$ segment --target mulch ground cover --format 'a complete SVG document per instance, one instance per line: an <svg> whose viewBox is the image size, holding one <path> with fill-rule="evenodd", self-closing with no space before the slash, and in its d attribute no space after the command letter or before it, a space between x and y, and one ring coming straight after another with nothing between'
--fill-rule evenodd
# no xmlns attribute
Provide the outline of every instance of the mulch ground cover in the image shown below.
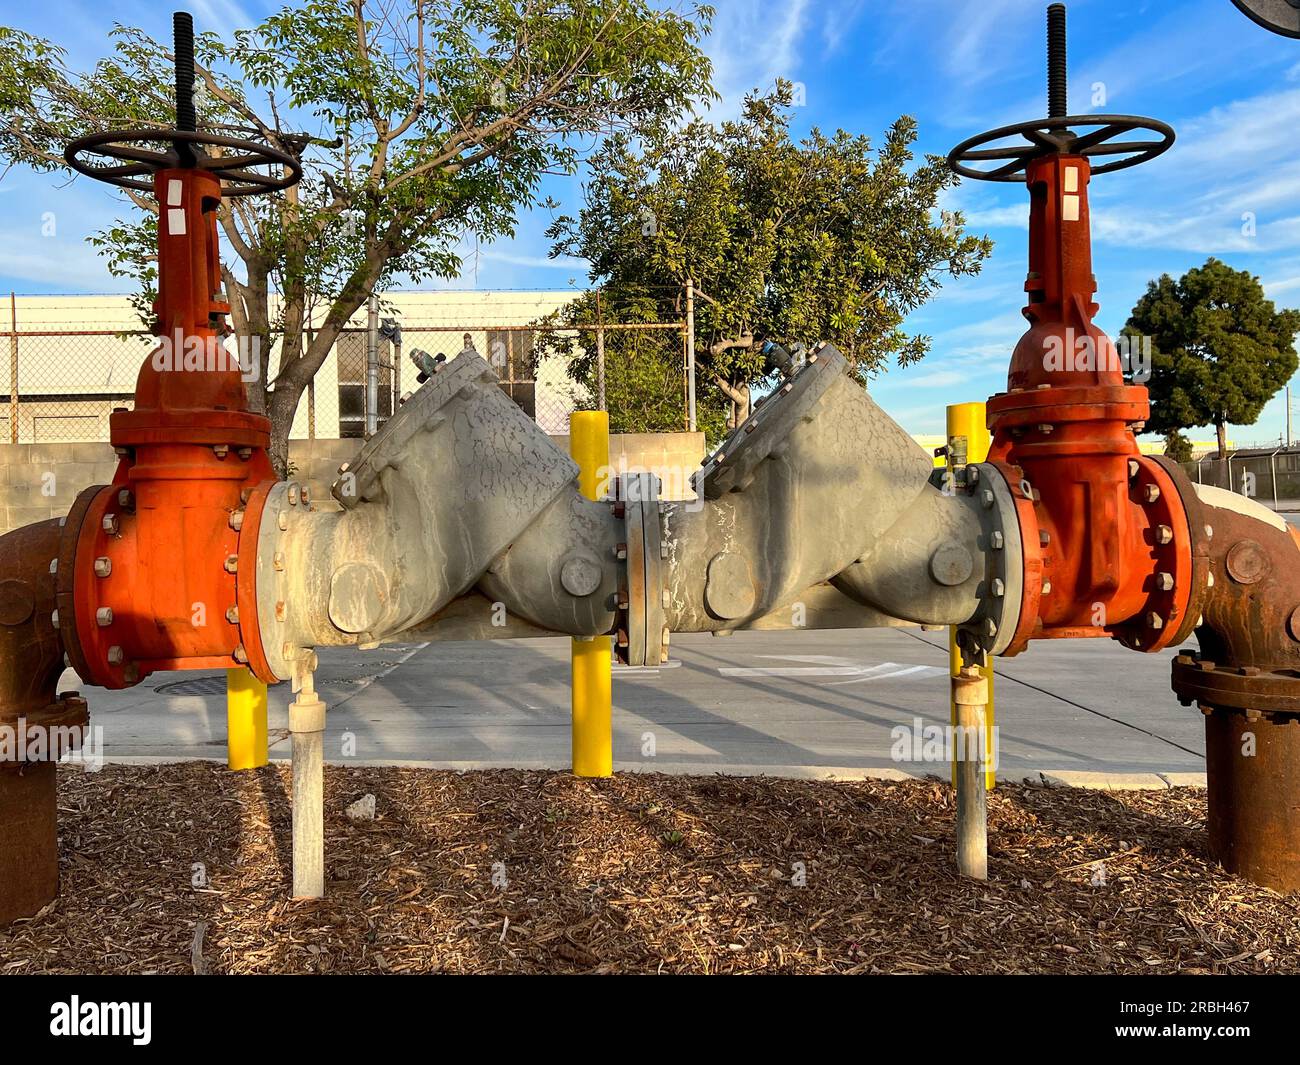
<svg viewBox="0 0 1300 1065"><path fill-rule="evenodd" d="M555 772L326 767L327 898L291 900L289 779L285 765L236 774L215 763L189 764L59 769L62 895L41 914L0 931L0 973L221 973L432 972L953 973L1215 973L1300 971L1300 902L1226 875L1204 853L1205 794L1201 789L1111 792L1001 784L990 798L990 879L982 884L959 877L953 865L954 796L943 781L831 782L628 774L591 782Z"/></svg>

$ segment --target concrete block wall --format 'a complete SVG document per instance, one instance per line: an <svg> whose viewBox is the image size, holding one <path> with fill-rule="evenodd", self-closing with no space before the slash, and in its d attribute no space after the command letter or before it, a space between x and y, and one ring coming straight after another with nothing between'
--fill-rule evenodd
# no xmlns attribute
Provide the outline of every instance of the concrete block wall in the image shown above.
<svg viewBox="0 0 1300 1065"><path fill-rule="evenodd" d="M0 444L0 532L50 518L65 515L81 490L90 485L110 483L116 466L115 456L110 446L104 443Z"/></svg>
<svg viewBox="0 0 1300 1065"><path fill-rule="evenodd" d="M697 498L688 479L701 465L705 457L705 438L703 433L672 433L610 434L610 463L614 476L633 472L653 472L662 483L660 499L683 500ZM551 437L567 454L569 450L568 435L556 435Z"/></svg>
<svg viewBox="0 0 1300 1065"><path fill-rule="evenodd" d="M108 443L38 443L34 444L0 444L0 533L42 520L65 515L81 490L93 484L110 484L116 468L116 458ZM615 473L651 470L664 482L663 498L693 498L687 479L704 458L704 434L624 434L611 436L611 465ZM313 500L323 506L331 503L330 491L340 465L354 458L363 442L357 439L291 440L290 461L294 478L307 481ZM568 437L558 436L551 438L567 452Z"/></svg>

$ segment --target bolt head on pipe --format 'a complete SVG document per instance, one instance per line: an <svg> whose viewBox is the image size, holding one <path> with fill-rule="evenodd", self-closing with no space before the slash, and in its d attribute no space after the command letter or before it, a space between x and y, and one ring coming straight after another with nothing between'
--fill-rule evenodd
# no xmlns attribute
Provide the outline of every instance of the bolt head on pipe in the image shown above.
<svg viewBox="0 0 1300 1065"><path fill-rule="evenodd" d="M105 627L109 626L113 623L114 615L111 607L101 607L96 610L95 616L97 624L101 627Z"/></svg>
<svg viewBox="0 0 1300 1065"><path fill-rule="evenodd" d="M117 535L119 528L119 520L117 514L105 514L102 520L102 530L110 535Z"/></svg>
<svg viewBox="0 0 1300 1065"><path fill-rule="evenodd" d="M93 565L93 571L96 577L102 578L106 578L111 574L112 568L111 559L105 556L95 558Z"/></svg>

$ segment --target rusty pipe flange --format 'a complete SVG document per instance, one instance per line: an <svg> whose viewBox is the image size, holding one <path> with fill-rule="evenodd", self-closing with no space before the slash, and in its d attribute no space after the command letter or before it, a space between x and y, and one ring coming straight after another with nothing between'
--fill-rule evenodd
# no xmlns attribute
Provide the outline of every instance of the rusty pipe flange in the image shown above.
<svg viewBox="0 0 1300 1065"><path fill-rule="evenodd" d="M68 664L83 680L92 683L100 683L82 648L77 625L75 584L77 576L76 559L83 540L93 538L93 529L87 528L87 519L100 494L113 492L112 486L94 485L80 491L63 522L57 565L57 604L58 626Z"/></svg>
<svg viewBox="0 0 1300 1065"><path fill-rule="evenodd" d="M1133 650L1153 652L1177 645L1187 638L1195 624L1205 583L1206 560L1202 557L1198 566L1194 539L1184 497L1185 474L1168 464L1145 457L1129 459L1129 497L1145 514L1150 535L1149 546L1155 561L1143 584L1148 599L1136 616L1107 629L1118 641Z"/></svg>
<svg viewBox="0 0 1300 1065"><path fill-rule="evenodd" d="M971 619L957 627L957 640L964 653L985 664L988 656L1002 654L1010 645L1017 632L1025 592L1026 555L1017 502L1003 472L993 463L979 463L965 467L965 490L980 500L981 542L985 564L985 576L981 588L981 608ZM1041 573L1041 560L1037 564Z"/></svg>
<svg viewBox="0 0 1300 1065"><path fill-rule="evenodd" d="M0 771L22 771L24 766L40 761L59 761L65 754L80 749L89 720L88 703L77 692L64 692L53 702L38 710L30 710L15 716L0 714Z"/></svg>
<svg viewBox="0 0 1300 1065"><path fill-rule="evenodd" d="M1233 709L1300 719L1300 670L1263 670L1255 666L1235 666L1220 664L1198 655L1186 653L1176 656L1172 669L1171 686L1183 705L1195 704L1207 709Z"/></svg>
<svg viewBox="0 0 1300 1065"><path fill-rule="evenodd" d="M1198 624L1212 583L1209 576L1212 529L1201 512L1202 508L1193 484L1179 465L1167 456L1150 456L1145 459L1155 463L1164 471L1177 494L1182 506L1190 551L1191 575L1189 591L1183 615L1165 646L1178 646L1190 637Z"/></svg>

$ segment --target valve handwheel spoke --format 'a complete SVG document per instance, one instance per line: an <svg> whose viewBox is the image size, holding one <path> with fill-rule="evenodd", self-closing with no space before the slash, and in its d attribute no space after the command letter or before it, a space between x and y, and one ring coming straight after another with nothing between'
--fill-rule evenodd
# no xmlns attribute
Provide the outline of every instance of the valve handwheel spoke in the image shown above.
<svg viewBox="0 0 1300 1065"><path fill-rule="evenodd" d="M84 175L129 189L152 192L154 186L147 176L156 170L186 166L185 154L193 158L188 164L213 174L223 181L222 197L234 197L282 189L296 183L301 177L301 163L291 155L278 149L251 141L200 132L161 128L108 131L79 138L68 145L64 154L69 166ZM213 155L203 152L204 147L229 150L232 154ZM140 144L165 144L169 150L159 151L142 148ZM280 173L256 173L254 167L282 168ZM118 166L99 164L92 161L96 157L122 163Z"/></svg>
<svg viewBox="0 0 1300 1065"><path fill-rule="evenodd" d="M1092 174L1110 173L1146 162L1164 153L1174 143L1175 135L1171 127L1155 119L1128 115L1080 115L1040 119L994 129L968 139L953 149L947 157L949 166L964 177L1007 182L1024 181L1027 166L1036 159L1055 154L1077 155L1085 158L1123 156L1092 168ZM1122 135L1134 131L1153 133L1160 139L1118 140ZM1026 143L982 147L1018 136ZM1002 165L985 169L971 164L1010 160ZM1091 129L1084 133L1076 133L1077 129Z"/></svg>

